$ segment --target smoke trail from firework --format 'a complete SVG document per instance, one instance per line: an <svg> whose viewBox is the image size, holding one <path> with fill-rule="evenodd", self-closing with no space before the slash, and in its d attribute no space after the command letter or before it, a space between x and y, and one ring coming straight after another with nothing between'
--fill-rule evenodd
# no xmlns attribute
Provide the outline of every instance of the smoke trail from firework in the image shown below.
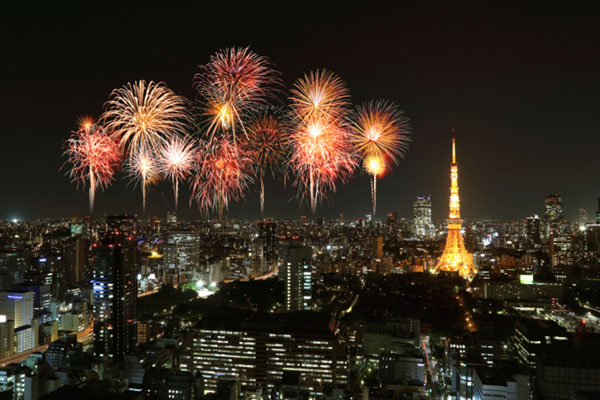
<svg viewBox="0 0 600 400"><path fill-rule="evenodd" d="M147 82L142 80L132 83L128 83L123 87L113 90L105 106L105 111L101 119L106 123L106 128L114 131L120 139L120 144L127 152L131 161L139 153L154 154L156 150L173 136L185 134L190 120L189 112L184 98L177 95L163 83Z"/></svg>
<svg viewBox="0 0 600 400"><path fill-rule="evenodd" d="M142 150L135 153L133 157L129 159L127 164L128 174L133 181L139 182L142 190L143 210L145 213L146 208L147 190L149 186L156 183L161 179L158 163L155 157L150 153Z"/></svg>
<svg viewBox="0 0 600 400"><path fill-rule="evenodd" d="M187 136L181 137L175 136L168 139L167 143L160 147L159 162L160 169L163 175L171 180L173 184L175 205L175 210L177 210L178 204L178 195L179 181L187 178L191 171L197 151L195 141L191 138Z"/></svg>
<svg viewBox="0 0 600 400"><path fill-rule="evenodd" d="M346 180L352 173L357 163L348 136L347 129L344 119L349 99L349 92L342 80L333 73L323 70L310 73L296 83L292 91L291 103L295 126L290 138L292 150L291 166L296 175L295 184L298 188L300 198L308 197L312 212L315 213L318 202L323 199L328 191L335 191L337 182Z"/></svg>
<svg viewBox="0 0 600 400"><path fill-rule="evenodd" d="M206 215L211 210L217 210L220 219L224 209L228 208L229 203L243 198L245 190L251 180L251 167L252 162L251 153L239 143L235 143L227 137L222 137L214 139L200 147L195 162L195 174L191 182L192 194L190 201L195 200L201 212Z"/></svg>
<svg viewBox="0 0 600 400"><path fill-rule="evenodd" d="M212 139L217 131L231 132L234 143L236 140L236 132L240 130L246 135L244 120L248 113L255 111L259 106L265 103L267 98L273 96L275 92L275 87L281 84L278 73L272 67L267 58L258 55L247 48L229 48L222 50L211 56L209 63L200 67L201 71L194 76L194 86L200 99L202 114L208 119L206 132L208 139Z"/></svg>
<svg viewBox="0 0 600 400"><path fill-rule="evenodd" d="M114 177L115 171L120 167L121 153L117 142L102 126L95 124L91 118L87 117L82 119L79 127L65 143L66 149L64 154L67 158L66 163L72 165L69 174L73 181L88 187L90 215L93 213L96 192L98 188L103 189L107 187Z"/></svg>
<svg viewBox="0 0 600 400"><path fill-rule="evenodd" d="M410 139L410 126L409 121L401 110L393 103L381 100L368 102L358 107L352 114L350 120L352 135L352 142L356 151L363 159L365 169L371 177L371 187L373 214L376 210L376 198L377 178L386 171L389 163L397 164L400 158L406 153Z"/></svg>
<svg viewBox="0 0 600 400"><path fill-rule="evenodd" d="M281 108L265 107L257 113L248 126L248 146L252 155L254 171L260 182L260 203L261 215L264 211L265 190L264 183L264 175L270 170L273 176L282 169L281 162L285 158L288 148L288 137L290 133L290 126L288 117Z"/></svg>

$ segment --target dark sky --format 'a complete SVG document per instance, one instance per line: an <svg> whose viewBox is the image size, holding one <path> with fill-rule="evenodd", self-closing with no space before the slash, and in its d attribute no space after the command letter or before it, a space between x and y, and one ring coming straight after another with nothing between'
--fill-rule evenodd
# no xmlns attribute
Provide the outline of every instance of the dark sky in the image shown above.
<svg viewBox="0 0 600 400"><path fill-rule="evenodd" d="M221 9L181 6L161 6L156 2L142 2L108 8L97 6L66 7L55 1L44 10L27 2L27 9L2 12L2 28L1 153L0 218L82 216L87 213L87 195L60 172L62 145L81 114L99 115L111 90L135 79L163 81L179 94L193 97L191 83L198 64L206 63L212 53L227 46L248 46L275 63L289 87L302 74L318 67L337 71L350 86L354 102L383 98L397 102L411 118L414 132L410 151L394 172L378 182L378 214L396 210L400 216L410 217L413 196L431 194L435 220L447 216L451 129L456 129L463 218L515 219L542 212L544 193L561 192L568 218L574 218L579 207L594 213L600 191L600 7L596 1L563 2L554 8L545 2L509 5L501 1L496 8L480 8L478 3L437 7L425 1L364 2L358 7L326 6L326 2L279 2L260 8L254 0L239 7L230 2L212 2ZM317 210L319 215L356 217L371 210L368 177L358 174ZM96 215L118 212L141 213L141 193L120 179L96 198ZM266 216L291 217L310 214L306 206L299 210L294 188L275 181L267 182ZM149 214L162 216L173 205L170 186L164 183L149 194ZM254 185L241 203L230 206L229 216L255 218L259 213L257 189ZM181 216L199 217L199 211L187 207L188 191L182 191Z"/></svg>

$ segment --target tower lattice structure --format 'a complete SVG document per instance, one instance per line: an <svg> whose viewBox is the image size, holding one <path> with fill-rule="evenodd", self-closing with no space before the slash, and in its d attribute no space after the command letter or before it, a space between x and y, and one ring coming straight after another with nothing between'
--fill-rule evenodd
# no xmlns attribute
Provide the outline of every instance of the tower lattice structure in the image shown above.
<svg viewBox="0 0 600 400"><path fill-rule="evenodd" d="M473 262L473 255L466 250L461 230L462 226L462 220L460 216L460 205L458 181L458 165L456 162L455 139L453 137L452 146L451 180L450 195L450 209L448 223L448 231L446 243L444 251L441 257L435 267L435 272L446 271L457 272L462 277L469 279L473 277L477 272Z"/></svg>

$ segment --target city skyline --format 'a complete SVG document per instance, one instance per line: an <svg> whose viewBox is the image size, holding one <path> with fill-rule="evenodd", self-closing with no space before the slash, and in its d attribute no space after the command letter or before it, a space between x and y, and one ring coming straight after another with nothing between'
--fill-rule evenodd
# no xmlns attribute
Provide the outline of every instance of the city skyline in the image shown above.
<svg viewBox="0 0 600 400"><path fill-rule="evenodd" d="M447 202L447 144L453 127L461 144L461 160L466 172L462 176L462 197L467 213L464 218L521 219L533 214L543 214L543 198L546 193L562 193L567 218L574 220L580 207L595 214L598 191L594 182L596 138L592 135L598 125L596 94L591 91L598 79L593 72L600 60L591 50L598 33L592 22L599 9L587 3L587 18L576 20L583 12L578 9L535 9L524 6L505 10L476 8L465 14L462 8L432 11L405 5L390 9L389 16L380 16L375 9L339 10L341 20L322 27L328 13L309 21L301 9L290 23L295 27L306 25L316 28L312 34L297 34L279 19L276 11L250 10L260 20L272 22L262 29L248 32L249 21L236 16L225 36L200 43L184 35L178 41L168 29L135 52L129 50L135 38L120 36L106 27L84 38L75 34L86 27L76 16L86 16L90 26L98 27L108 11L93 13L87 8L74 9L56 18L56 24L74 19L56 30L36 25L27 29L17 19L9 27L22 34L25 45L9 47L11 79L2 109L9 111L2 129L11 153L1 161L3 170L17 172L5 175L5 192L0 200L4 219L82 216L87 214L86 192L71 185L62 170L61 146L81 115L99 115L110 90L134 79L164 81L177 93L192 98L191 80L198 64L206 62L211 53L223 46L249 46L270 58L289 85L309 68L325 67L337 72L351 86L353 102L382 97L395 102L406 111L413 125L412 143L404 160L378 186L378 218L393 210L408 218L414 197L431 194L434 220L443 219ZM370 212L369 177L361 172L317 208L317 216L336 217L342 212L350 219ZM294 187L266 178L265 217L290 218L311 214L308 207L299 208ZM121 212L141 214L138 191L120 178L105 192L98 192L96 216ZM377 24L382 27L341 40L333 34L341 24L373 21L376 15L385 20L398 17L406 24ZM147 215L163 215L173 208L171 186L165 182L149 193ZM259 218L257 184L251 186L242 202L231 204L227 216L237 218ZM180 215L185 218L201 218L195 206L188 208L186 186L180 206ZM41 65L54 78L45 81L29 80L33 66ZM43 45L61 38L69 45L51 49ZM154 6L140 12L171 11L181 19L181 9L163 10ZM114 17L131 14L126 6L115 11ZM437 22L437 27L420 26L417 21ZM505 192L514 193L515 202L505 202ZM559 19L565 31L552 29ZM397 44L401 54L387 51ZM182 29L188 33L193 29L184 23ZM176 21L167 21L165 27L173 27ZM34 13L31 21L45 17ZM23 93L34 94L29 102ZM455 18L464 24L448 23ZM31 110L39 118L30 118Z"/></svg>

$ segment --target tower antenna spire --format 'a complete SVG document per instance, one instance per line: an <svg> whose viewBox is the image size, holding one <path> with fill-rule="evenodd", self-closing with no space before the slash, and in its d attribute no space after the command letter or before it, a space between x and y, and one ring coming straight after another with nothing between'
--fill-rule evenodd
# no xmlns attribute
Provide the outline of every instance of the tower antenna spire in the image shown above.
<svg viewBox="0 0 600 400"><path fill-rule="evenodd" d="M456 160L455 143L455 131L456 130L452 129L452 137L453 135L452 144L452 163L455 164L456 164Z"/></svg>

